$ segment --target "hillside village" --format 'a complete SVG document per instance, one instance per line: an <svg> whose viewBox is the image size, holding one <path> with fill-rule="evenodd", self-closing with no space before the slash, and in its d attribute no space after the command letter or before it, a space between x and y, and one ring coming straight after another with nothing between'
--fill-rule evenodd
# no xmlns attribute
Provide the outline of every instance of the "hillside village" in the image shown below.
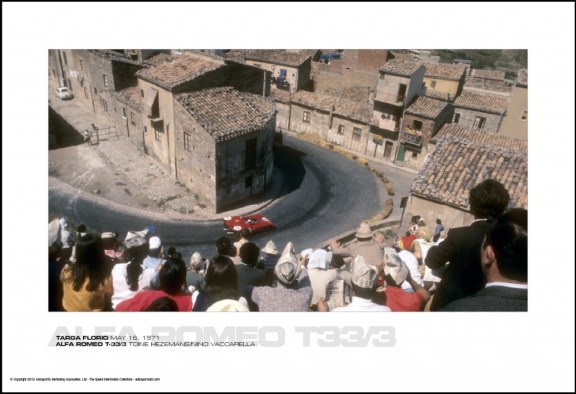
<svg viewBox="0 0 576 394"><path fill-rule="evenodd" d="M497 179L508 187L515 206L527 207L527 69L519 70L515 80L507 80L503 71L470 68L470 60L456 59L451 63L442 63L427 51L359 50L49 50L49 76L72 91L76 99L96 115L108 118L110 126L164 166L175 180L213 201L215 212L264 192L272 174L272 149L285 132L315 136L329 144L420 173L413 186L408 209L414 212L438 212L437 204L448 208L447 212L440 211L447 218L454 216L454 225L467 222L467 190L487 177Z"/></svg>

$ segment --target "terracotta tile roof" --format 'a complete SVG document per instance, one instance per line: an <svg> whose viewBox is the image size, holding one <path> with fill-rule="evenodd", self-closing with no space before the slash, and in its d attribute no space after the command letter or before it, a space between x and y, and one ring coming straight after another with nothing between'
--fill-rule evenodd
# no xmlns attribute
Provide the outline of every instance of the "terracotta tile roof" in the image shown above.
<svg viewBox="0 0 576 394"><path fill-rule="evenodd" d="M391 53L394 58L394 59L404 61L415 61L416 59L417 58L413 55L409 53L405 52L401 52L391 51Z"/></svg>
<svg viewBox="0 0 576 394"><path fill-rule="evenodd" d="M502 145L508 145L500 141L496 144L482 142L452 134L444 134L438 139L435 151L429 157L424 168L415 179L411 190L412 194L460 208L469 209L469 190L476 185L486 179L492 178L497 180L505 186L511 197L511 206L527 208L527 150L517 150Z"/></svg>
<svg viewBox="0 0 576 394"><path fill-rule="evenodd" d="M496 70L473 69L469 74L473 77L482 78L495 80L499 80L503 81L505 77L505 72Z"/></svg>
<svg viewBox="0 0 576 394"><path fill-rule="evenodd" d="M155 66L166 62L170 60L171 56L165 53L159 53L157 54L152 56L144 61L144 63L151 66Z"/></svg>
<svg viewBox="0 0 576 394"><path fill-rule="evenodd" d="M306 53L290 52L285 50L273 49L270 50L258 49L253 50L233 50L225 54L225 57L239 61L249 60L266 62L272 64L284 65L294 67L298 67L312 56Z"/></svg>
<svg viewBox="0 0 576 394"><path fill-rule="evenodd" d="M417 71L423 65L419 62L411 61L405 61L396 59L392 59L387 62L381 67L380 71L389 74L402 76L409 77Z"/></svg>
<svg viewBox="0 0 576 394"><path fill-rule="evenodd" d="M369 91L365 90L366 100L352 100L342 92L325 92L313 93L305 91L300 91L294 94L292 100L294 103L328 112L330 112L331 106L334 105L333 113L337 115L359 121L365 123L369 123L372 117L372 111L373 105L368 102Z"/></svg>
<svg viewBox="0 0 576 394"><path fill-rule="evenodd" d="M285 103L289 103L290 101L290 92L284 90L278 89L272 89L270 93L271 97L274 101L277 101Z"/></svg>
<svg viewBox="0 0 576 394"><path fill-rule="evenodd" d="M470 92L465 90L454 102L454 106L460 108L464 108L486 112L500 114L506 111L508 103L508 99L501 97L497 97L489 95Z"/></svg>
<svg viewBox="0 0 576 394"><path fill-rule="evenodd" d="M170 90L183 83L191 80L201 75L224 66L224 62L201 56L187 55L183 55L170 58L168 62L152 67L138 71L136 75L143 79L158 85L166 89Z"/></svg>
<svg viewBox="0 0 576 394"><path fill-rule="evenodd" d="M182 104L196 121L203 126L216 141L223 141L267 127L273 118L276 112L275 104L271 99L252 94L237 91L231 87L209 89L188 93L183 93L175 95L176 100Z"/></svg>
<svg viewBox="0 0 576 394"><path fill-rule="evenodd" d="M406 109L406 113L424 117L426 118L433 119L437 118L448 106L447 102L426 97L421 96Z"/></svg>
<svg viewBox="0 0 576 394"><path fill-rule="evenodd" d="M454 98L450 96L448 92L445 92L428 88L424 90L423 94L427 97L428 97L444 101L448 101Z"/></svg>
<svg viewBox="0 0 576 394"><path fill-rule="evenodd" d="M475 77L467 76L465 80L464 90L476 91L480 90L484 90L488 92L510 93L512 90L512 86L508 85L504 81L494 80L487 80L475 81Z"/></svg>
<svg viewBox="0 0 576 394"><path fill-rule="evenodd" d="M456 137L460 139L465 139L484 144L509 148L521 152L527 153L527 141L504 136L498 134L460 126L453 124L445 124L432 140L437 141L444 136L449 135Z"/></svg>
<svg viewBox="0 0 576 394"><path fill-rule="evenodd" d="M137 87L131 87L122 90L116 93L115 95L118 100L126 104L137 111L141 113L140 99L141 101L140 89Z"/></svg>
<svg viewBox="0 0 576 394"><path fill-rule="evenodd" d="M466 70L466 66L464 64L452 65L454 64L434 63L423 63L426 70L425 77L455 80L457 81L461 79L464 74Z"/></svg>
<svg viewBox="0 0 576 394"><path fill-rule="evenodd" d="M140 65L139 60L132 60L128 55L110 50L89 50L89 52L99 57L115 61L119 61L135 65Z"/></svg>
<svg viewBox="0 0 576 394"><path fill-rule="evenodd" d="M362 102L368 102L370 95L370 88L365 87L361 86L353 86L351 87L346 87L340 90L335 89L331 88L326 89L325 93L343 98L357 101Z"/></svg>

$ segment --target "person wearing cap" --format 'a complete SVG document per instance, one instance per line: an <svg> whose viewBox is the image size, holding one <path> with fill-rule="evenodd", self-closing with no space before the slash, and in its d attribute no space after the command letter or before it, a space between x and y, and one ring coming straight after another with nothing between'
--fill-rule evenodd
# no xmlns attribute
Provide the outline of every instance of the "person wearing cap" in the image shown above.
<svg viewBox="0 0 576 394"><path fill-rule="evenodd" d="M146 268L142 262L147 255L147 245L142 237L140 244L131 243L131 247L126 250L126 257L129 263L118 263L113 266L112 273L114 292L112 296L112 305L114 309L121 302L134 296L138 293L151 287L151 283L158 274L156 270L152 268Z"/></svg>
<svg viewBox="0 0 576 394"><path fill-rule="evenodd" d="M378 268L382 262L382 253L380 244L373 239L373 233L368 223L362 222L356 232L356 241L349 244L345 247L341 247L339 242L333 239L329 243L333 253L336 255L340 255L344 257L350 257L353 259L359 255L363 256L365 260L371 265Z"/></svg>
<svg viewBox="0 0 576 394"><path fill-rule="evenodd" d="M298 312L309 311L313 291L310 285L310 281L305 266L308 258L304 257L299 260L296 256L292 242L288 242L275 267L275 274L277 281L276 287L264 286L254 287L249 294L253 303L257 306L259 311L266 312Z"/></svg>
<svg viewBox="0 0 576 394"><path fill-rule="evenodd" d="M198 252L194 252L190 259L186 264L187 269L185 290L191 294L195 291L204 288L205 284L205 278L204 273L207 264L206 260L202 258L201 254Z"/></svg>
<svg viewBox="0 0 576 394"><path fill-rule="evenodd" d="M480 258L480 249L485 236L492 223L498 219L507 208L510 201L510 196L504 185L493 179L487 179L471 189L469 195L470 213L476 218L469 226L449 229L445 240L438 245L430 247L424 263L431 269L440 269L448 263L437 288L429 310L434 311L457 299L473 295L485 286L486 282L482 269Z"/></svg>
<svg viewBox="0 0 576 394"><path fill-rule="evenodd" d="M383 305L379 305L372 301L378 286L377 280L378 274L375 267L367 263L363 256L357 255L352 265L352 278L351 278L353 294L351 303L346 306L334 309L334 312L360 311L367 312L388 312L392 310L388 307ZM327 303L321 298L318 303L318 311L328 311Z"/></svg>
<svg viewBox="0 0 576 394"><path fill-rule="evenodd" d="M162 244L161 239L157 236L153 236L148 240L149 245L149 249L148 256L144 260L144 266L147 268L152 268L158 270L159 266L162 262Z"/></svg>
<svg viewBox="0 0 576 394"><path fill-rule="evenodd" d="M481 247L481 263L483 272L486 278L486 283L485 287L472 296L456 300L443 307L441 311L527 311L528 283L528 267L527 210L520 208L512 208L503 214L488 231Z"/></svg>
<svg viewBox="0 0 576 394"><path fill-rule="evenodd" d="M260 260L257 266L265 269L265 276L264 285L269 286L274 282L274 269L279 259L280 255L276 245L271 239L260 251L264 254L260 258Z"/></svg>
<svg viewBox="0 0 576 394"><path fill-rule="evenodd" d="M411 277L411 272L406 264L401 258L395 249L386 247L384 251L384 263L381 269L381 273L384 279L386 285L385 290L385 299L384 303L393 311L421 311L430 297L429 292ZM407 292L401 287L406 281L414 291L412 292ZM380 299L375 299L375 302L380 303ZM379 296L384 293L378 293Z"/></svg>

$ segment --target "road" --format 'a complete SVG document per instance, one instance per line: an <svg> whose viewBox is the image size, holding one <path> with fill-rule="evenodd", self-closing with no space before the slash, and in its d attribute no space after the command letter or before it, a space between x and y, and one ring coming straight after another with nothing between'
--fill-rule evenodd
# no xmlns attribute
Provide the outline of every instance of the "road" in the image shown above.
<svg viewBox="0 0 576 394"><path fill-rule="evenodd" d="M338 154L292 137L285 135L284 146L275 152L275 171L281 172L283 183L280 197L260 212L276 223L277 231L255 235L252 240L261 247L271 238L281 249L289 241L293 242L297 251L322 244L329 239L354 228L363 220L371 217L383 208L387 196L383 185L370 170ZM151 218L106 204L99 204L79 193L72 193L59 187L51 187L49 191L49 211L71 218L78 223L85 223L97 231L115 231L124 236L127 231L143 229L147 224L155 225L164 245L177 247L186 260L196 249L208 258L215 252L214 241L224 234L222 220L204 221L172 221L156 218Z"/></svg>

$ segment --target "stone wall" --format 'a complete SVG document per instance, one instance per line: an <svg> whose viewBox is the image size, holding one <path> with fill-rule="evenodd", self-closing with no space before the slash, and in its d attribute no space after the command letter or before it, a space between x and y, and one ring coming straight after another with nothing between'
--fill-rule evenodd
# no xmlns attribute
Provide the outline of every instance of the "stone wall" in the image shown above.
<svg viewBox="0 0 576 394"><path fill-rule="evenodd" d="M474 123L476 117L481 117L486 118L485 124L482 130L489 132L499 133L500 124L502 120L502 116L497 114L493 114L479 111L456 107L454 112L460 114L460 118L458 124L459 126L473 128Z"/></svg>

